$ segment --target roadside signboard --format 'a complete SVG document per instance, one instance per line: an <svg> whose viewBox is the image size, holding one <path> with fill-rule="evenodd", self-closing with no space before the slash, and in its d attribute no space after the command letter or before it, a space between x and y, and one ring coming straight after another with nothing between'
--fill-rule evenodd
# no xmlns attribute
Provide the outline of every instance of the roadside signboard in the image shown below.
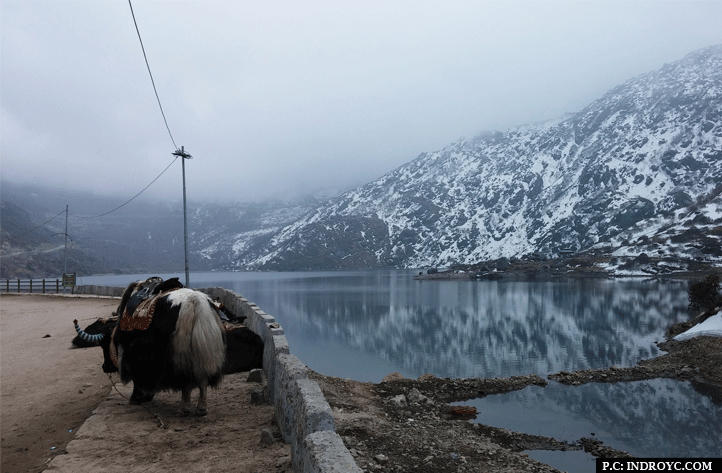
<svg viewBox="0 0 722 473"><path fill-rule="evenodd" d="M74 272L72 273L63 273L63 286L68 287L75 287L76 285L76 273Z"/></svg>

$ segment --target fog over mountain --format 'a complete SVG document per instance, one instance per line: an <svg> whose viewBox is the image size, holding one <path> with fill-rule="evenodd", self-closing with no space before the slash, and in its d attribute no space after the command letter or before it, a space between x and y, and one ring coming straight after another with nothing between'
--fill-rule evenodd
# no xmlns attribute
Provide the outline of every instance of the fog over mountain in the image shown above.
<svg viewBox="0 0 722 473"><path fill-rule="evenodd" d="M328 200L310 199L291 203L235 204L189 204L189 233L192 270L292 270L430 267L526 255L557 256L562 252L605 251L621 263L644 253L669 261L668 270L694 269L694 261L722 263L722 46L710 46L656 70L628 80L578 112L556 120L463 139L437 151L428 152L372 182ZM102 218L76 218L71 211L70 228L76 255L88 252L81 265L89 272L161 271L182 269L182 206L142 201ZM3 255L28 252L39 243L12 238L23 210L29 213L22 228L40 224L57 213L49 198L3 183L3 203L15 205L12 212L3 208ZM72 197L67 190L45 194L83 202L86 208L92 199ZM52 234L64 231L57 217L44 227ZM3 270L24 267L3 256ZM98 198L97 208L111 207ZM46 235L47 245L58 243Z"/></svg>
<svg viewBox="0 0 722 473"><path fill-rule="evenodd" d="M626 79L657 68L703 46L722 43L722 2L705 0L601 0L567 1L535 0L373 1L340 3L332 0L245 2L227 0L191 1L60 1L26 0L0 2L0 111L2 178L117 197L118 206L169 168L145 193L157 199L181 200L181 161L170 154L182 146L194 158L185 162L188 202L261 202L271 199L295 199L328 188L348 191L376 179L420 155L485 130L502 130L575 112Z"/></svg>
<svg viewBox="0 0 722 473"><path fill-rule="evenodd" d="M461 140L441 150L422 154L417 159L356 190L343 194L278 232L261 248L237 252L237 268L276 269L329 269L372 267L413 267L436 266L537 253L553 257L563 250L582 251L602 242L621 246L619 236L631 231L627 239L645 235L653 221L657 232L675 230L671 227L706 226L705 241L687 249L690 257L703 257L704 250L719 246L722 214L722 46L713 46L691 53L683 59L625 82L577 113L562 119ZM675 233L659 240L668 243ZM718 260L722 254L710 250Z"/></svg>

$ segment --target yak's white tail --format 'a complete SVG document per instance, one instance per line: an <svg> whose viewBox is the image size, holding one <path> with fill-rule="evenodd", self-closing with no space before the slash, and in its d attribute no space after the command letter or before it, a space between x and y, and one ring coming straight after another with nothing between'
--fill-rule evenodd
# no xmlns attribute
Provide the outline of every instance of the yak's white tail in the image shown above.
<svg viewBox="0 0 722 473"><path fill-rule="evenodd" d="M184 287L169 294L169 299L173 305L180 304L180 310L173 341L175 371L191 378L194 384L200 387L210 384L215 385L220 381L225 360L225 353L224 330L217 312L210 307L211 301L205 294Z"/></svg>

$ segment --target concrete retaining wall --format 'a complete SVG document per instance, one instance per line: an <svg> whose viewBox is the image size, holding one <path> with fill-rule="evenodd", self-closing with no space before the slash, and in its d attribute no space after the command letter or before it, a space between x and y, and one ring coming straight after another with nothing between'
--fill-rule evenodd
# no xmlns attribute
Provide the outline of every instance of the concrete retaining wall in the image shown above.
<svg viewBox="0 0 722 473"><path fill-rule="evenodd" d="M74 294L79 295L87 294L90 295L100 295L104 296L121 297L126 288L124 287L101 286L93 285L81 285L75 287L73 291Z"/></svg>
<svg viewBox="0 0 722 473"><path fill-rule="evenodd" d="M294 471L300 473L361 473L360 469L336 432L332 412L318 384L308 377L308 367L290 353L289 346L283 330L273 317L262 311L258 306L230 290L217 287L198 289L219 301L230 311L238 316L247 316L245 324L264 340L263 368L267 377L269 397L274 405L276 418L284 440L291 444L291 454ZM77 286L75 293L121 296L125 288L116 288L104 286Z"/></svg>

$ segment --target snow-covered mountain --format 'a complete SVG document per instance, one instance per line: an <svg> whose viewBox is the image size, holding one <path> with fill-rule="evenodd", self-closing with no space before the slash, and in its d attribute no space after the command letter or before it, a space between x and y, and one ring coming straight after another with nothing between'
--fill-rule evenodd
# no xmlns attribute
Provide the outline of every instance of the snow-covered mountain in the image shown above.
<svg viewBox="0 0 722 473"><path fill-rule="evenodd" d="M196 267L208 269L238 269L237 261L247 255L262 252L270 239L287 225L296 221L317 207L322 200L312 197L293 203L277 201L248 204L199 204L189 217L190 221L189 226L192 232L189 236L190 248Z"/></svg>
<svg viewBox="0 0 722 473"><path fill-rule="evenodd" d="M439 151L426 153L375 181L333 199L275 233L263 245L247 246L243 237L236 240L234 258L223 269L335 269L440 266L535 253L553 257L563 250L579 251L606 245L623 255L625 245L632 245L642 237L670 245L682 233L695 233L683 243L687 256L722 260L719 240L722 231L722 45L699 50L658 70L627 81L577 113L556 121L485 134L454 143Z"/></svg>

